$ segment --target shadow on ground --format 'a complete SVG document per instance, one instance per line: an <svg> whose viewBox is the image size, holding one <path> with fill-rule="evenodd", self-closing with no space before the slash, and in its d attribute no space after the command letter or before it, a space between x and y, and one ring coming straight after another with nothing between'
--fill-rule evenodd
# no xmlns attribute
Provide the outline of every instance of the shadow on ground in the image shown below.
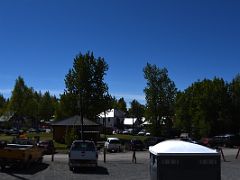
<svg viewBox="0 0 240 180"><path fill-rule="evenodd" d="M44 170L48 168L49 164L43 163L36 163L38 164L33 164L28 168L27 168L16 166L7 167L4 169L0 171L2 172L15 177L16 175L14 174L22 174L29 175L33 175ZM22 178L17 178L20 179ZM25 179L24 177L23 179Z"/></svg>
<svg viewBox="0 0 240 180"><path fill-rule="evenodd" d="M74 169L74 173L85 174L92 174L105 175L109 175L109 173L107 169L107 168L100 166L99 166L95 168L87 168L83 167L85 168L80 168Z"/></svg>

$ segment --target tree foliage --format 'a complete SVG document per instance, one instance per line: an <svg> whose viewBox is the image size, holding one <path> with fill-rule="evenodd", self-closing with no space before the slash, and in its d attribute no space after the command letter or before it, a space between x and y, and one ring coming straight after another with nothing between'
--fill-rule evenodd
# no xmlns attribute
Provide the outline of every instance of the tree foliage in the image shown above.
<svg viewBox="0 0 240 180"><path fill-rule="evenodd" d="M218 78L214 78L213 80L204 79L203 81L199 81L194 83L188 88L183 92L179 92L176 99L176 117L175 126L179 128L183 131L191 133L196 137L210 136L231 131L231 127L232 121L230 110L231 103L227 83L222 79Z"/></svg>
<svg viewBox="0 0 240 180"><path fill-rule="evenodd" d="M122 96L120 99L117 100L114 96L112 103L112 107L122 111L123 112L127 115L128 114L127 105L125 100Z"/></svg>
<svg viewBox="0 0 240 180"><path fill-rule="evenodd" d="M134 100L130 102L130 106L129 113L130 117L133 117L139 119L137 120L141 120L142 117L144 117L145 107L145 106L141 104L136 100L134 98Z"/></svg>
<svg viewBox="0 0 240 180"><path fill-rule="evenodd" d="M0 116L4 113L7 105L7 101L1 93L0 95Z"/></svg>
<svg viewBox="0 0 240 180"><path fill-rule="evenodd" d="M46 92L42 95L40 93L39 109L39 113L40 119L49 120L51 119L55 112L56 107L58 103L58 101L56 97L55 96L51 96L49 92L48 91Z"/></svg>
<svg viewBox="0 0 240 180"><path fill-rule="evenodd" d="M25 84L24 80L22 77L18 77L15 84L14 88L12 92L12 95L9 102L8 111L15 113L16 118L20 120L26 119L29 120L28 125L29 126L37 127L40 119L48 120L54 115L56 103L57 101L55 97L50 96L49 92L47 92L42 96L41 92L37 93L33 88L29 87Z"/></svg>
<svg viewBox="0 0 240 180"><path fill-rule="evenodd" d="M153 126L153 134L157 135L161 134L161 126L163 117L170 117L174 115L174 104L176 93L176 88L174 83L168 76L168 72L166 68L161 69L156 66L157 65L152 65L148 63L144 69L144 76L147 82L147 86L144 90L146 97L146 118L152 122ZM168 120L171 118L167 118Z"/></svg>
<svg viewBox="0 0 240 180"><path fill-rule="evenodd" d="M238 74L232 81L229 85L229 90L231 101L231 105L232 123L232 132L235 133L239 133L240 131L240 74Z"/></svg>
<svg viewBox="0 0 240 180"><path fill-rule="evenodd" d="M108 90L108 86L104 81L104 77L108 69L108 65L102 57L95 58L93 53L89 53L84 54L80 54L74 58L73 67L69 71L65 78L65 82L66 88L64 93L60 99L60 104L58 118L68 117L73 115L80 114L81 109L82 115L90 119L95 119L97 114L98 114L105 110L106 107L104 105L109 98Z"/></svg>
<svg viewBox="0 0 240 180"><path fill-rule="evenodd" d="M12 97L11 95L9 107L10 111L14 112L18 114L18 116L23 116L28 114L29 106L30 102L28 101L32 98L33 94L32 89L26 86L23 78L19 76L16 81L14 88L12 92Z"/></svg>

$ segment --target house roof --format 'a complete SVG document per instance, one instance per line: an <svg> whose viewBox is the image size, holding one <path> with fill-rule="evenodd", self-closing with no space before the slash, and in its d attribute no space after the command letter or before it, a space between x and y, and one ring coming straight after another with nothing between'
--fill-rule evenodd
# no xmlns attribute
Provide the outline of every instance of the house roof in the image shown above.
<svg viewBox="0 0 240 180"><path fill-rule="evenodd" d="M81 120L80 116L77 115L66 119L65 119L55 122L52 123L52 126L81 126ZM83 118L83 125L86 126L98 126L100 125L86 118Z"/></svg>

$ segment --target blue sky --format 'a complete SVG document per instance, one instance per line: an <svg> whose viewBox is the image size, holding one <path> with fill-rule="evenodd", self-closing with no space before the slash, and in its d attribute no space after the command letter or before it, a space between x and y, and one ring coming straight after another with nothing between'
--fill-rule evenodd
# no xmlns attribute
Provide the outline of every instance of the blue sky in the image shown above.
<svg viewBox="0 0 240 180"><path fill-rule="evenodd" d="M197 1L189 0L113 0L25 0L0 0L0 93L6 97L10 96L16 79L19 75L23 77L27 85L32 87L36 90L49 91L54 94L62 93L65 87L64 78L73 63L73 58L80 52L93 51L96 57L104 57L109 66L105 80L109 87L109 92L119 98L123 96L127 102L136 99L144 104L144 95L143 90L146 85L143 73L143 69L147 62L154 64L161 68L166 67L169 72L169 76L175 83L178 89L183 90L199 79L221 77L227 81L231 81L240 70L240 0L201 0Z"/></svg>

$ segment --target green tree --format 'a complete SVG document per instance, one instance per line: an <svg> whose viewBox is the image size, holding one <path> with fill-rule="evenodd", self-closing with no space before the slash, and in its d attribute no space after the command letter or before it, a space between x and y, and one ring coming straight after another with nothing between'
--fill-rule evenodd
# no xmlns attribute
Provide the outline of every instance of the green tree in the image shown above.
<svg viewBox="0 0 240 180"><path fill-rule="evenodd" d="M135 123L141 124L142 122L142 117L144 117L145 106L141 104L136 100L134 98L134 100L130 102L130 107L128 111L129 115L129 117L136 118L137 120L137 122L133 123L133 130L135 130Z"/></svg>
<svg viewBox="0 0 240 180"><path fill-rule="evenodd" d="M231 99L231 106L232 122L233 122L232 127L232 132L235 133L239 133L240 131L240 99L240 74L237 74L236 76L229 85L229 91Z"/></svg>
<svg viewBox="0 0 240 180"><path fill-rule="evenodd" d="M12 92L12 96L11 96L8 109L10 110L8 111L14 112L17 120L20 122L23 122L20 124L26 123L30 126L29 122L30 123L34 126L38 125L37 124L38 110L38 100L34 97L36 97L36 93L33 88L29 88L25 83L23 78L19 76L16 81L14 88ZM27 119L28 120L30 121L27 122Z"/></svg>
<svg viewBox="0 0 240 180"><path fill-rule="evenodd" d="M230 132L232 123L230 109L231 104L229 95L228 90L228 86L223 79L218 78L214 78L213 80L204 79L203 81L199 81L194 83L188 88L183 92L179 93L176 100L176 107L175 105L176 113L175 126L194 135L196 137L210 136L223 133Z"/></svg>
<svg viewBox="0 0 240 180"><path fill-rule="evenodd" d="M1 93L0 96L0 116L5 112L6 104L7 106L7 101Z"/></svg>
<svg viewBox="0 0 240 180"><path fill-rule="evenodd" d="M39 114L41 119L47 120L51 119L55 112L57 100L56 97L50 95L49 91L45 92L43 96L41 96L39 104Z"/></svg>
<svg viewBox="0 0 240 180"><path fill-rule="evenodd" d="M182 92L178 92L176 98L175 111L176 117L174 122L174 126L184 132L191 132L192 130L192 122L191 109L190 104L191 106L192 96L189 94L190 92L186 90L187 91Z"/></svg>
<svg viewBox="0 0 240 180"><path fill-rule="evenodd" d="M123 112L127 114L128 113L127 108L126 102L124 98L122 97L118 100L117 105L117 109L122 111Z"/></svg>
<svg viewBox="0 0 240 180"><path fill-rule="evenodd" d="M19 76L16 81L14 88L12 92L12 97L11 95L9 107L10 111L12 111L16 113L20 116L24 116L25 114L25 108L27 101L29 92L29 88L26 86L23 78Z"/></svg>
<svg viewBox="0 0 240 180"><path fill-rule="evenodd" d="M80 54L74 59L73 66L69 71L65 78L66 88L64 94L60 98L60 106L57 112L63 111L59 115L58 113L58 118L63 117L68 117L74 115L79 114L81 110L83 116L93 120L96 118L96 115L104 111L106 107L102 105L104 104L108 98L108 86L104 81L104 77L108 69L108 65L102 57L95 58L93 53L89 53L84 54Z"/></svg>
<svg viewBox="0 0 240 180"><path fill-rule="evenodd" d="M136 100L134 98L134 100L130 102L130 104L129 115L132 117L138 118L136 119L141 120L142 117L144 117L145 106L141 104Z"/></svg>
<svg viewBox="0 0 240 180"><path fill-rule="evenodd" d="M168 76L168 72L166 68L161 69L154 65L147 63L147 64L143 71L144 71L144 76L147 81L147 85L145 89L144 90L146 97L146 118L153 124L152 129L152 133L156 135L160 135L161 133L161 125L166 122L162 122L164 118L169 117L166 119L171 119L171 118L174 114L174 104L176 93L176 88L174 83Z"/></svg>

